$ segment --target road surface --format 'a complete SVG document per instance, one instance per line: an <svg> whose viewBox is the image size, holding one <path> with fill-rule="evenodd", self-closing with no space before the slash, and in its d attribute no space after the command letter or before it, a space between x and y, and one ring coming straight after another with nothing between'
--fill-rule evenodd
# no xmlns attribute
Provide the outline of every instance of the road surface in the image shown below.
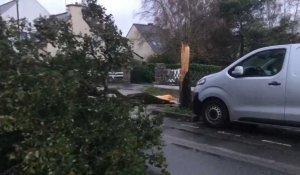
<svg viewBox="0 0 300 175"><path fill-rule="evenodd" d="M221 130L209 128L200 123L191 123L169 118L166 118L164 122L163 133L165 144L164 152L167 159L168 167L169 172L173 175L273 175L300 174L300 129L294 128L284 128L268 126L260 126L240 124L233 124L229 129ZM154 168L149 168L149 175L159 174L159 170Z"/></svg>
<svg viewBox="0 0 300 175"><path fill-rule="evenodd" d="M164 152L167 159L168 167L169 172L173 175L273 175L300 174L300 128L286 128L263 125L256 125L234 124L228 128L223 130L208 128L201 123L191 123L170 118L166 118L164 122L163 131L163 138L165 143ZM125 95L142 92L147 86L143 85L131 85L114 87L121 90L119 91ZM154 175L159 174L159 170L150 166L148 175ZM151 106L147 109L151 111L157 107Z"/></svg>

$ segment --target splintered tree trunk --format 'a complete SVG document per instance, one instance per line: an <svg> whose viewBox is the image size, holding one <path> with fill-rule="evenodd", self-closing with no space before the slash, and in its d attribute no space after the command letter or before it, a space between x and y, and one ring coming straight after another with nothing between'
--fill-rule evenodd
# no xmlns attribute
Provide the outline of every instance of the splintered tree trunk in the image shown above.
<svg viewBox="0 0 300 175"><path fill-rule="evenodd" d="M189 73L190 55L190 49L188 44L184 43L182 43L181 54L181 65L180 84L180 107L184 107L187 108L191 106L191 91Z"/></svg>

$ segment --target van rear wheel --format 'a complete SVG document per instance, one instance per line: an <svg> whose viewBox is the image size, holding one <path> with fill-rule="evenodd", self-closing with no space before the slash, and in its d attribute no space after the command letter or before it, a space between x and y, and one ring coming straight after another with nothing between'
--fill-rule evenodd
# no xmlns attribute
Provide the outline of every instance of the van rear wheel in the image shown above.
<svg viewBox="0 0 300 175"><path fill-rule="evenodd" d="M229 122L229 115L228 110L226 106L221 100L215 99L211 99L209 100L204 102L202 112L202 114L205 124L211 127L217 128L221 128L226 126Z"/></svg>

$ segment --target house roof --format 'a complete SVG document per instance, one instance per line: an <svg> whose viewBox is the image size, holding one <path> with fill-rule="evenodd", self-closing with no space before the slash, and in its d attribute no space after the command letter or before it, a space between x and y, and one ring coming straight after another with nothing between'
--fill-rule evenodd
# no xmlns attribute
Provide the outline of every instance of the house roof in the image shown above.
<svg viewBox="0 0 300 175"><path fill-rule="evenodd" d="M49 16L52 17L56 18L60 20L66 21L66 22L70 20L71 18L71 17L70 13L66 12L62 13ZM68 7L73 6L80 7L84 7L83 5L76 3L75 4L71 4L65 5Z"/></svg>
<svg viewBox="0 0 300 175"><path fill-rule="evenodd" d="M160 35L160 28L152 24L133 24L140 33L145 39L150 46L156 54L160 54L163 52L163 48L162 41Z"/></svg>
<svg viewBox="0 0 300 175"><path fill-rule="evenodd" d="M64 12L66 13L55 14L57 15L51 15L51 17L57 18L57 19L65 21L67 21L72 17L67 13L69 12Z"/></svg>
<svg viewBox="0 0 300 175"><path fill-rule="evenodd" d="M7 11L8 10L17 3L15 2L17 1L13 0L4 4L0 5L0 15Z"/></svg>
<svg viewBox="0 0 300 175"><path fill-rule="evenodd" d="M13 0L12 0L8 2L1 5L0 6L0 15L1 15L7 11L15 5L17 4L17 0ZM46 15L46 16L50 15L50 14L47 9L43 6L36 0L32 0L32 2L35 2L35 4L40 6L40 8L41 8L45 11ZM26 3L29 1L27 0L26 0L25 4ZM22 1L23 3L25 2L23 1ZM20 1L19 3L21 4ZM18 0L19 1L21 0Z"/></svg>

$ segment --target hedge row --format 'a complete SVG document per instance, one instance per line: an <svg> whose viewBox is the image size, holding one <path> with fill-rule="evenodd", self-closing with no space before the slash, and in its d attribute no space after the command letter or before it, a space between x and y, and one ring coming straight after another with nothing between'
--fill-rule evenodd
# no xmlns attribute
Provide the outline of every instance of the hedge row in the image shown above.
<svg viewBox="0 0 300 175"><path fill-rule="evenodd" d="M155 81L155 64L142 64L144 65L134 66L131 72L131 83L151 83Z"/></svg>
<svg viewBox="0 0 300 175"><path fill-rule="evenodd" d="M155 64L151 63L147 63L149 64L145 64L137 66L134 67L131 72L131 83L151 83L155 81ZM193 83L198 80L199 76L205 75L217 72L223 69L221 68L223 67L214 65L196 64L191 64L190 66L191 82ZM179 64L169 64L165 66L169 69L177 69L181 68L181 65Z"/></svg>

